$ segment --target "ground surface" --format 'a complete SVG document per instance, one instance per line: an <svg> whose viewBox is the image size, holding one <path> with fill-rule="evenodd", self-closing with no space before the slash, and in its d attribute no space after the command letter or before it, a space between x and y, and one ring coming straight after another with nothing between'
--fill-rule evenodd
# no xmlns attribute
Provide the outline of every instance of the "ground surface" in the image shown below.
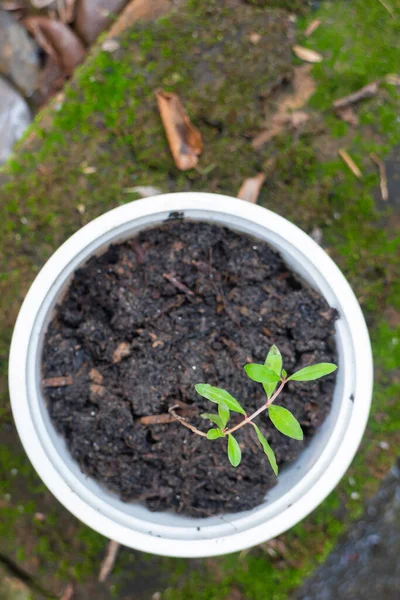
<svg viewBox="0 0 400 600"><path fill-rule="evenodd" d="M268 9L268 1L251 4L229 1L223 7L209 0L189 3L177 14L128 30L117 53L94 52L77 74L64 99L39 117L18 152L1 173L1 267L0 292L4 303L0 347L2 365L1 438L0 454L1 494L0 552L35 579L28 584L32 597L41 597L37 583L56 596L70 580L75 582L76 597L147 599L159 591L163 600L284 599L328 554L350 522L362 514L364 501L378 490L379 482L394 462L399 426L395 403L400 391L400 300L398 187L390 182L389 202L381 202L376 165L369 158L373 151L395 168L400 153L392 148L400 142L398 87L382 82L376 95L356 108L361 123L356 129L337 119L331 109L332 101L390 73L398 73L400 18L394 19L384 6L375 0L323 2L315 12L306 11L294 24L286 10ZM137 197L131 190L134 185L155 185L163 191L202 190L236 194L243 179L262 171L268 176L258 202L287 217L320 240L348 277L366 314L371 333L376 370L376 385L369 427L353 466L333 494L308 518L277 540L244 553L211 560L188 561L154 558L124 550L120 554L107 585L95 583L106 540L78 523L48 493L27 461L13 427L6 391L7 352L14 320L27 287L46 258L72 232L99 213ZM290 49L295 37L298 42L322 53L325 59L312 69L317 88L306 109L310 118L301 130L284 132L257 152L249 142L280 100L282 75L289 79L297 62ZM194 123L202 132L205 149L196 171L178 172L172 163L153 97L153 90L161 86L180 94ZM336 153L344 147L361 168L362 177L357 180ZM317 16L323 23L307 41L303 36L304 28ZM249 40L253 32L262 36L258 45ZM397 9L397 1L385 2Z"/></svg>

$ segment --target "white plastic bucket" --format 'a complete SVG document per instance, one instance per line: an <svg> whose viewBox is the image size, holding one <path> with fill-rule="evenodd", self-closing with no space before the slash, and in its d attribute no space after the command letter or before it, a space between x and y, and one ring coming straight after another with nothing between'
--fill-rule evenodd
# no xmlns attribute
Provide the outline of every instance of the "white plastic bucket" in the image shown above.
<svg viewBox="0 0 400 600"><path fill-rule="evenodd" d="M362 438L369 412L372 392L373 370L369 336L360 307L346 279L328 255L305 233L285 219L264 208L225 196L202 193L176 193L135 201L110 211L86 225L65 242L52 256L35 279L20 310L13 336L10 356L9 381L13 414L20 437L30 460L43 481L55 496L69 511L94 530L129 547L156 554L180 557L202 557L228 553L250 547L279 535L300 521L325 499L339 481L349 466ZM84 475L69 453L64 440L56 431L50 419L41 390L40 363L44 334L57 302L68 286L75 269L86 262L91 255L103 252L109 245L135 235L139 230L164 222L173 212L186 218L217 223L266 241L278 251L290 267L325 297L329 305L337 309L341 317L335 325L339 364L332 408L323 425L295 463L282 471L277 484L267 495L264 503L249 511L200 519L190 518L167 512L155 514L137 503L125 503L94 480Z"/></svg>

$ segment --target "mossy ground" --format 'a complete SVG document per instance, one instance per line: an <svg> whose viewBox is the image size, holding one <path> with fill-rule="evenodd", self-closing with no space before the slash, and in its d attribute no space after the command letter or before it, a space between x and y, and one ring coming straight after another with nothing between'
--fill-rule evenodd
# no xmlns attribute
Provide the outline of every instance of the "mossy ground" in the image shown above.
<svg viewBox="0 0 400 600"><path fill-rule="evenodd" d="M155 558L128 551L121 552L107 595L123 598L129 585L141 599L167 587L161 598L177 600L284 599L327 554L350 521L360 515L365 499L374 493L393 460L398 439L399 422L395 402L400 392L400 324L399 221L379 199L377 171L369 156L372 151L383 157L400 141L398 118L399 89L383 83L376 97L362 103L357 110L361 124L354 130L333 115L331 101L398 69L400 23L376 0L322 2L320 9L300 18L295 26L297 42L322 52L325 59L312 70L318 87L308 107L311 118L304 131L281 136L257 153L250 147L250 137L261 128L264 117L259 93L272 89L283 73L289 77L297 61L289 51L294 38L293 26L284 10L270 9L265 1L257 7L233 1L221 8L221 2L191 0L184 11L144 26L138 25L123 37L120 50L113 54L95 52L77 73L59 111L56 106L40 115L15 156L0 173L2 222L0 233L1 261L0 291L4 304L0 345L2 376L0 471L0 504L3 514L0 526L0 550L9 554L56 593L69 578L81 581L85 589L92 589L106 540L77 522L46 491L26 459L12 425L5 380L9 340L18 307L34 275L54 249L77 228L100 213L137 197L123 191L135 185L154 185L165 191L204 190L236 195L242 180L264 169L268 178L258 201L310 231L317 227L322 231L324 244L348 277L366 313L372 339L376 369L376 387L369 426L356 460L340 485L315 512L281 538L279 547L261 546L250 551L210 560L190 561ZM158 86L178 93L203 136L205 149L197 169L183 174L173 166L152 94ZM336 154L343 145L363 170L362 180L357 180ZM323 23L308 41L301 32L317 16ZM249 34L254 31L263 35L260 44L250 44ZM142 578L145 563L160 579ZM85 175L86 166L95 167L96 171ZM43 522L34 515L39 512L47 516ZM398 1L386 0L395 9Z"/></svg>

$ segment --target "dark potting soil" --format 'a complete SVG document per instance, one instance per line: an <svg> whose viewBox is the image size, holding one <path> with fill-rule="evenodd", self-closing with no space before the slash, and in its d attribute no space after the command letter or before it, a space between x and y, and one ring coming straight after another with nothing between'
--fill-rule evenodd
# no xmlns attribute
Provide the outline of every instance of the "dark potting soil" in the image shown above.
<svg viewBox="0 0 400 600"><path fill-rule="evenodd" d="M203 516L252 508L262 502L268 489L275 485L276 479L251 426L241 428L236 437L242 448L242 462L236 470L228 462L225 439L210 441L193 433L171 418L167 408L179 403L178 412L199 429L207 431L211 425L200 417L201 412L216 412L216 406L195 393L194 384L202 382L225 388L237 398L250 414L266 400L262 386L249 380L242 369L247 362L263 363L269 347L275 343L283 354L284 366L289 373L316 362L335 362L334 322L336 314L319 294L309 288L290 272L278 254L265 243L221 227L204 223L173 221L162 226L144 231L132 240L110 247L102 256L92 258L77 272L47 331L43 352L43 386L52 420L67 442L70 451L84 472L100 481L126 501L139 499L152 510L173 510L188 515ZM265 412L256 421L273 447L280 468L294 460L330 411L335 375L314 382L288 384L277 403L290 409L301 423L305 435L303 443L283 436L272 426ZM238 422L243 417L232 412L231 423Z"/></svg>

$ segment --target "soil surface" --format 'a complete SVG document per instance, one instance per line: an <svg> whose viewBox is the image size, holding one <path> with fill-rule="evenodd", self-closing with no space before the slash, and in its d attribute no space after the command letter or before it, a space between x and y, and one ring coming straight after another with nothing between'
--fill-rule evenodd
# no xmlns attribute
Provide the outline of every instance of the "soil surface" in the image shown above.
<svg viewBox="0 0 400 600"><path fill-rule="evenodd" d="M51 416L57 428L66 439L71 453L83 470L119 494L122 500L141 500L152 510L172 510L189 515L200 516L249 509L259 504L276 480L251 427L244 427L237 434L243 456L241 465L235 469L228 463L225 439L209 441L191 432L177 422L154 423L154 417L169 420L168 408L179 403L179 413L204 432L211 426L199 416L203 411L214 412L216 407L195 392L194 384L204 382L228 389L250 413L263 403L263 388L246 377L242 366L249 362L263 362L270 346L275 343L283 353L284 366L289 373L317 361L335 362L334 322L336 314L317 293L298 280L287 268L279 255L266 244L247 236L211 224L176 221L141 233L134 239L110 248L103 256L93 258L76 273L69 290L48 329L43 350L43 385ZM280 468L294 460L329 412L335 379L333 375L315 382L288 384L278 403L290 409L301 423L305 436L303 443L284 436L271 426L265 413L257 420L274 450ZM232 414L232 425L242 417Z"/></svg>

